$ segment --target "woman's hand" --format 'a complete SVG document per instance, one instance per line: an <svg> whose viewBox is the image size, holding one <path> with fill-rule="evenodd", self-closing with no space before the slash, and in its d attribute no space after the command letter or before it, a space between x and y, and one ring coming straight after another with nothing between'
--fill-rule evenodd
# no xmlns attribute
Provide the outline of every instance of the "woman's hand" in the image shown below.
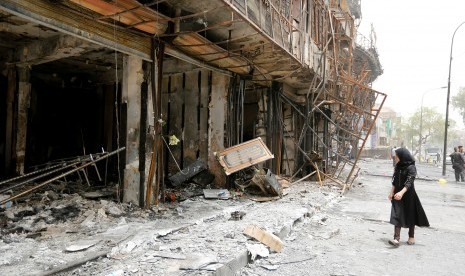
<svg viewBox="0 0 465 276"><path fill-rule="evenodd" d="M401 200L403 196L404 193L401 191L399 192L394 195L394 199L397 200Z"/></svg>
<svg viewBox="0 0 465 276"><path fill-rule="evenodd" d="M394 193L390 193L388 196L389 201L392 201L394 195L392 194Z"/></svg>

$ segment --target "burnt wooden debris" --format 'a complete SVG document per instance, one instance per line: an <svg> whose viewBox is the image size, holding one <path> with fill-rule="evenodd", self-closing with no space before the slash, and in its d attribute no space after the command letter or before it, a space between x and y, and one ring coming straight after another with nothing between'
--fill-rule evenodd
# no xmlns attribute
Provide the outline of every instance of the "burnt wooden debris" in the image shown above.
<svg viewBox="0 0 465 276"><path fill-rule="evenodd" d="M197 160L193 162L182 170L170 177L169 178L171 184L176 187L180 185L206 169L206 165L204 161L200 159Z"/></svg>

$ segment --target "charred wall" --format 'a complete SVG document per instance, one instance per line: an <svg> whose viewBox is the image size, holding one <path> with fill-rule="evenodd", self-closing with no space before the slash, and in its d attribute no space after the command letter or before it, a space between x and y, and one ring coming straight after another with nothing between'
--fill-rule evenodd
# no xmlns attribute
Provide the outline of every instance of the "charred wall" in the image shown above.
<svg viewBox="0 0 465 276"><path fill-rule="evenodd" d="M26 138L24 168L25 173L32 171L48 163L104 151L110 151L117 148L116 140L115 109L115 89L113 83L105 81L104 74L98 72L67 65L65 60L32 66L30 70L30 77L28 82L31 88L27 111ZM0 82L0 127L5 135L0 136L0 150L2 158L0 173L1 178L15 175L14 169L16 160L15 153L17 118L18 99L16 95L11 103L13 111L7 115L7 90L17 91L17 85L14 81L9 83L6 77L2 75ZM114 158L109 158L106 168L99 168L103 171L107 170L111 175L116 169L116 163ZM11 135L10 142L6 145L7 135ZM12 121L11 126L7 126L7 121ZM100 78L100 82L95 81Z"/></svg>
<svg viewBox="0 0 465 276"><path fill-rule="evenodd" d="M7 103L7 77L2 74L0 74L0 130L6 130L6 123ZM0 164L2 164L0 167L0 177L6 174L5 157L6 131L1 131L2 135L0 135L0 155L1 157Z"/></svg>

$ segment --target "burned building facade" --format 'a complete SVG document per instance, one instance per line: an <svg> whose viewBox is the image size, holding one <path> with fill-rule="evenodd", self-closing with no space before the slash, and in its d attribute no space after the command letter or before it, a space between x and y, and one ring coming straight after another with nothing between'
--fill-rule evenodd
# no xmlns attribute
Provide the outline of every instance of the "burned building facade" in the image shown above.
<svg viewBox="0 0 465 276"><path fill-rule="evenodd" d="M276 174L294 177L313 173L316 180L331 179L345 186L350 186L358 171L356 162L379 112L375 105L382 107L386 95L371 89L371 84L382 72L374 44L361 45L357 43L357 22L361 16L360 1L332 0L89 0L39 0L35 1L3 0L0 4L0 134L0 178L6 179L49 168L54 164L69 167L75 177L98 180L100 184L117 186L121 200L142 205L158 202L170 177L199 161L214 178L215 187L228 187L228 178L215 154L225 149L259 137L274 156L263 164ZM66 170L57 175L68 174Z"/></svg>

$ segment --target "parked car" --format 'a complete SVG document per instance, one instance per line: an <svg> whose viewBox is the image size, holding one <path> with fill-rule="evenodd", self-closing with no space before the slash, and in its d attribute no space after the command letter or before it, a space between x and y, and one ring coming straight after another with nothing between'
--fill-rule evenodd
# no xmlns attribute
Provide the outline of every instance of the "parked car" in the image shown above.
<svg viewBox="0 0 465 276"><path fill-rule="evenodd" d="M442 151L440 148L434 147L430 147L432 148L428 148L425 150L426 162L429 163L440 163L442 159Z"/></svg>

